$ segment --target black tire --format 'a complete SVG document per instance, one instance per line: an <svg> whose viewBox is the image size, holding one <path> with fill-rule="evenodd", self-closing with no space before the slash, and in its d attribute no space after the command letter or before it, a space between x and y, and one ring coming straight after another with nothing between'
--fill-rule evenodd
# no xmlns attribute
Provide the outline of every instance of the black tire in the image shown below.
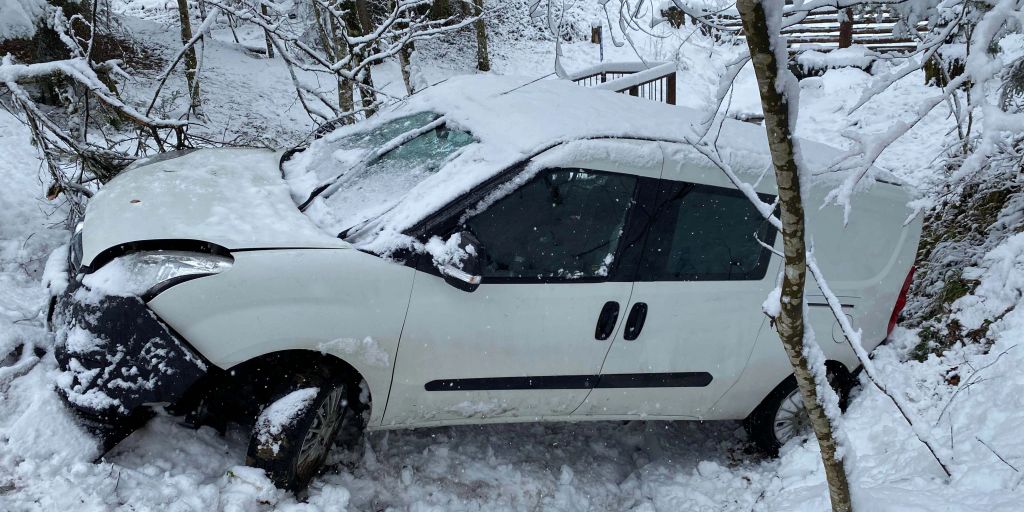
<svg viewBox="0 0 1024 512"><path fill-rule="evenodd" d="M322 467L340 432L348 439L361 434L362 428L357 407L354 406L351 386L342 380L324 378L298 379L304 383L291 383L273 394L262 411L290 393L316 387L315 395L280 432L269 434L258 419L254 427L248 448L246 464L265 470L268 476L278 487L296 492L304 490ZM326 431L321 427L328 425Z"/></svg>
<svg viewBox="0 0 1024 512"><path fill-rule="evenodd" d="M744 425L750 440L761 452L770 457L776 457L783 445L791 439L809 430L799 430L800 426L796 426L792 434L781 439L775 421L781 410L794 395L800 397L795 376L790 376L776 387L746 419ZM841 410L845 411L853 381L852 377L843 369L837 370L830 367L828 376L833 388L839 396ZM806 429L811 428L808 422ZM802 399L799 405L802 409ZM805 412L802 417L806 419Z"/></svg>

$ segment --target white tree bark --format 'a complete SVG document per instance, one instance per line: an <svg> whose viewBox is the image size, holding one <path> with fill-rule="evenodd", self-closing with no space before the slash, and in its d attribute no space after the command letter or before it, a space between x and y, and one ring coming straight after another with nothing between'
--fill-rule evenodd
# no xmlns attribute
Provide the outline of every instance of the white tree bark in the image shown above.
<svg viewBox="0 0 1024 512"><path fill-rule="evenodd" d="M191 102L191 110L198 115L201 110L201 98L197 72L198 62L194 46L190 46L193 37L187 0L177 0L181 37L182 44L188 46L185 55L185 73L189 89L189 94Z"/></svg>
<svg viewBox="0 0 1024 512"><path fill-rule="evenodd" d="M801 195L799 170L792 133L793 119L785 83L786 49L776 47L784 42L780 38L782 0L776 0L779 18L771 29L764 5L758 0L738 0L736 4L742 19L751 58L757 79L765 120L765 125L778 188L784 253L784 266L779 314L775 320L779 335L792 366L811 423L818 440L834 512L851 512L852 505L849 485L842 461L838 454L834 428L819 399L815 375L809 363L805 345L804 300L806 271L805 218Z"/></svg>

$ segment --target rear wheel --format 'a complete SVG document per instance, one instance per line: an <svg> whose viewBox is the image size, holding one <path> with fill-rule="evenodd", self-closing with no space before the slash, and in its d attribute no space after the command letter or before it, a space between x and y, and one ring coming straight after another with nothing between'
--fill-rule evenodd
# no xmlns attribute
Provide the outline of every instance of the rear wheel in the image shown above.
<svg viewBox="0 0 1024 512"><path fill-rule="evenodd" d="M339 433L347 437L357 436L362 432L356 409L350 399L350 386L342 381L327 379L316 379L301 385L291 385L274 394L274 399L264 407L255 425L248 449L247 465L264 469L277 486L298 492L305 488L322 467Z"/></svg>
<svg viewBox="0 0 1024 512"><path fill-rule="evenodd" d="M751 440L761 451L770 456L777 456L780 449L788 441L811 431L811 425L795 377L790 376L772 391L743 423ZM840 407L845 410L849 392L852 386L852 380L844 370L830 370L828 376L829 382L840 398Z"/></svg>

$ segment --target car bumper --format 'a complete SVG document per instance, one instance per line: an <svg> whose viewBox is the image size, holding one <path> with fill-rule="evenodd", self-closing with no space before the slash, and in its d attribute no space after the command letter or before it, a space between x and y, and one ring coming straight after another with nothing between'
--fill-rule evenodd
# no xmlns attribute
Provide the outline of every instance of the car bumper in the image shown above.
<svg viewBox="0 0 1024 512"><path fill-rule="evenodd" d="M176 404L208 372L209 364L150 310L142 299L132 296L99 296L72 280L72 284L54 303L52 327L56 334L55 356L61 371L57 379L57 391L69 407L73 409L87 429L102 437L107 448L118 441L150 415L151 406Z"/></svg>

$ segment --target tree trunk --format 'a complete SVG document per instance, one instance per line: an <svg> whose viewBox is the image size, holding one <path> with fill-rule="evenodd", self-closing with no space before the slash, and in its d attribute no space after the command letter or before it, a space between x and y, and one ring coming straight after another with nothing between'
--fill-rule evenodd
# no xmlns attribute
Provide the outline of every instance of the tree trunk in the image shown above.
<svg viewBox="0 0 1024 512"><path fill-rule="evenodd" d="M265 30L265 39L266 49L267 55L269 59L274 59L274 49L272 41L270 32ZM261 3L260 8L261 15L265 18L269 18L269 14L268 9L266 5Z"/></svg>
<svg viewBox="0 0 1024 512"><path fill-rule="evenodd" d="M314 2L313 7L315 17L322 46L326 55L335 62L343 60L348 54L348 44L340 25L331 13L322 11L320 5ZM349 113L354 110L353 93L353 85L351 81L338 75L337 80L337 92L340 112ZM341 121L345 124L349 124L352 120L351 116L344 116Z"/></svg>
<svg viewBox="0 0 1024 512"><path fill-rule="evenodd" d="M366 66L361 71L358 77L360 86L359 90L362 106L364 110L364 115L367 119L376 113L376 95L370 66Z"/></svg>
<svg viewBox="0 0 1024 512"><path fill-rule="evenodd" d="M475 22L477 49L477 69L484 72L491 71L488 52L488 44L485 20L483 18L483 0L474 0L475 11L474 14L479 17Z"/></svg>
<svg viewBox="0 0 1024 512"><path fill-rule="evenodd" d="M853 43L853 17L851 8L848 8L840 13L839 30L838 45L839 49L851 47Z"/></svg>
<svg viewBox="0 0 1024 512"><path fill-rule="evenodd" d="M374 28L366 0L354 0L353 4L354 8L348 17L347 23L349 30L353 35L360 36L371 33ZM357 80L362 105L365 117L371 117L375 112L376 94L374 88L372 74L372 65L367 65L358 73ZM359 68L365 54L354 55L352 60L353 64L352 69ZM351 50L346 46L347 52Z"/></svg>
<svg viewBox="0 0 1024 512"><path fill-rule="evenodd" d="M233 15L229 14L226 14L229 28L231 32L233 39L236 44L240 44L236 29L236 23Z"/></svg>
<svg viewBox="0 0 1024 512"><path fill-rule="evenodd" d="M197 74L198 62L194 46L187 49L184 56L185 64L185 73L189 89L189 94L191 101L191 110L199 116L201 109L201 100L199 84ZM177 0L180 23L182 45L187 44L193 37L187 0Z"/></svg>
<svg viewBox="0 0 1024 512"><path fill-rule="evenodd" d="M809 417L819 443L834 512L851 512L852 506L848 481L841 460L836 457L837 446L833 433L833 427L818 398L815 378L810 368L805 352L804 297L806 278L806 249L804 237L805 218L801 195L799 174L794 147L788 99L780 86L784 79L779 70L785 70L786 62L779 62L772 48L772 40L779 37L779 23L774 24L775 34L770 33L764 7L760 0L738 0L736 5L740 14L759 88L771 156L775 170L778 189L784 251L784 267L780 314L776 320L778 332L792 366ZM783 0L772 0L779 5L775 6L781 12ZM786 48L779 51L785 56Z"/></svg>
<svg viewBox="0 0 1024 512"><path fill-rule="evenodd" d="M348 79L339 77L338 82L339 108L342 112L350 113L355 110L354 99L353 82ZM350 51L347 40L337 21L332 18L330 22L331 24L334 42L335 56L335 61L340 61L347 57ZM354 118L347 116L347 122L354 122Z"/></svg>
<svg viewBox="0 0 1024 512"><path fill-rule="evenodd" d="M367 0L355 0L354 4L355 6L355 13L361 30L360 35L368 35L373 29L374 25L367 2Z"/></svg>
<svg viewBox="0 0 1024 512"><path fill-rule="evenodd" d="M411 69L411 60L413 49L413 42L409 42L399 51L399 57L400 69L405 87L408 94L411 95L415 93L415 88L412 82Z"/></svg>
<svg viewBox="0 0 1024 512"><path fill-rule="evenodd" d="M414 48L414 41L409 40L399 49L398 58L401 73L406 92L410 95L414 94L415 90L411 74L411 58ZM409 28L409 22L395 22L396 29L404 30ZM388 9L391 10L398 8L397 0L389 0ZM400 39L396 37L396 42Z"/></svg>
<svg viewBox="0 0 1024 512"><path fill-rule="evenodd" d="M453 14L450 2L447 0L434 0L431 5L429 12L429 18L432 20L441 20L449 17Z"/></svg>

